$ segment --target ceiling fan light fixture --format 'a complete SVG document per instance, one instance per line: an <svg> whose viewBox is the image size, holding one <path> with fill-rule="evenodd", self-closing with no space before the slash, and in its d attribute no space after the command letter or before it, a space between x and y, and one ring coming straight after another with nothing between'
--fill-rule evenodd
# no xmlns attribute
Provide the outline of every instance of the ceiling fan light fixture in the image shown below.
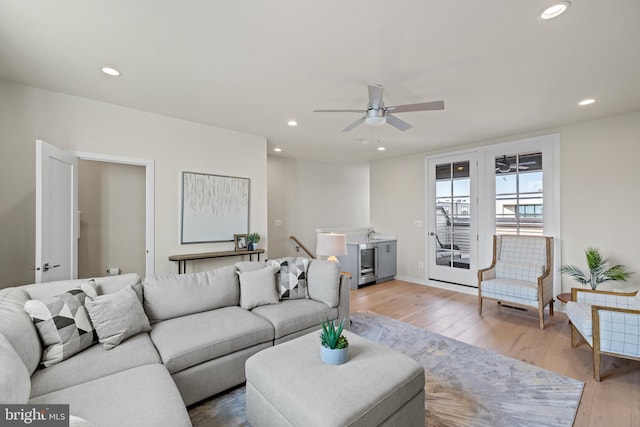
<svg viewBox="0 0 640 427"><path fill-rule="evenodd" d="M559 1L546 8L540 13L539 18L542 20L547 20L555 18L561 15L567 11L570 5L570 1Z"/></svg>
<svg viewBox="0 0 640 427"><path fill-rule="evenodd" d="M384 109L369 109L366 113L365 123L370 126L380 126L386 122L386 117Z"/></svg>

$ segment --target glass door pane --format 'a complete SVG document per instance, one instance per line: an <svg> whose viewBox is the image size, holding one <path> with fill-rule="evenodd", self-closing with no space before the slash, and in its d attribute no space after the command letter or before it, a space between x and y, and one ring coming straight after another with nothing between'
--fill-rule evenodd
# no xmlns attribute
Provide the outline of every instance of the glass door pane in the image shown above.
<svg viewBox="0 0 640 427"><path fill-rule="evenodd" d="M472 193L474 188L472 181L472 176L475 172L475 163L467 157L447 158L434 159L430 161L430 186L432 190L429 209L430 213L430 231L429 278L456 283L475 285L475 274L472 270L473 257L475 253L476 237L475 229L472 219L472 214L474 210Z"/></svg>

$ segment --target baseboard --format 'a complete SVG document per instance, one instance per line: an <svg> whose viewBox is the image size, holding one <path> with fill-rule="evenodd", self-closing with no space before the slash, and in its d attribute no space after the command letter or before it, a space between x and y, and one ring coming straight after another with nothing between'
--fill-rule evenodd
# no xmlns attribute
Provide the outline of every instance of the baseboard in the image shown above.
<svg viewBox="0 0 640 427"><path fill-rule="evenodd" d="M403 276L396 276L396 280L400 280L408 282L441 289L477 296L477 288L463 285L458 285L451 283L441 282L432 280L415 278Z"/></svg>

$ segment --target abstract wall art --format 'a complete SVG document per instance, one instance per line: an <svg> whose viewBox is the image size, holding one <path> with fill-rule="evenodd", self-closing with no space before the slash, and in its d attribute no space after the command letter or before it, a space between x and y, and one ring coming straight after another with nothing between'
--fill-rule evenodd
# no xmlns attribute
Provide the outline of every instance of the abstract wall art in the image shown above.
<svg viewBox="0 0 640 427"><path fill-rule="evenodd" d="M249 224L249 178L234 177L188 172L182 172L182 204L181 243L193 243L234 241L234 234L248 234Z"/></svg>

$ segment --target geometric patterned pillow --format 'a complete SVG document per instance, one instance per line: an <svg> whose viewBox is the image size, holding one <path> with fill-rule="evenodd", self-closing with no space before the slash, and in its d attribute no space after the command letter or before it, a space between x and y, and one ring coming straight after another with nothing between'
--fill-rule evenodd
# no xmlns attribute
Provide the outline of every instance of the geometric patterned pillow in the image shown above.
<svg viewBox="0 0 640 427"><path fill-rule="evenodd" d="M267 264L272 266L279 270L276 277L278 291L280 296L280 300L295 299L301 299L308 298L307 283L306 276L309 260L306 258L299 257L295 259L291 257L272 260L268 260Z"/></svg>
<svg viewBox="0 0 640 427"><path fill-rule="evenodd" d="M59 363L99 341L84 304L86 296L84 292L79 289L74 289L60 295L42 300L30 300L26 302L24 308L31 317L39 333L43 346L43 352L41 364L46 367Z"/></svg>

